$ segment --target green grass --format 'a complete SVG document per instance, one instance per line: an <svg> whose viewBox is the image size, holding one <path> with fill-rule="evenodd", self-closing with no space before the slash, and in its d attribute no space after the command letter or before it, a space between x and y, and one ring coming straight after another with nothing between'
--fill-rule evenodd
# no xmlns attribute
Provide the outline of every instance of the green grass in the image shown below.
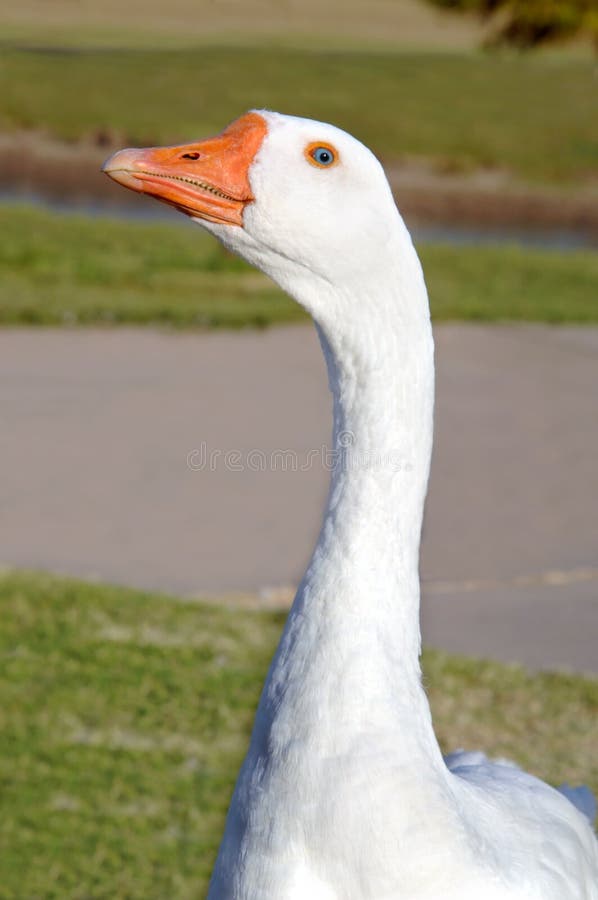
<svg viewBox="0 0 598 900"><path fill-rule="evenodd" d="M0 576L0 654L3 676L0 686L0 789L3 797L0 824L0 899L7 900L195 900L204 895L233 783L246 746L259 691L284 618L279 614L229 609L153 594L25 573L5 573ZM466 746L508 756L553 783L584 781L598 789L598 681L561 674L530 675L520 668L453 657L428 651L423 664L437 732L444 749Z"/></svg>
<svg viewBox="0 0 598 900"><path fill-rule="evenodd" d="M0 246L0 324L166 324L177 327L229 327L256 326L296 319L302 315L300 309L284 296L264 277L221 249L219 245L191 223L183 227L65 216L19 207L0 207L0 219L6 239Z"/></svg>
<svg viewBox="0 0 598 900"><path fill-rule="evenodd" d="M232 327L259 326L305 319L302 310L264 277L224 251L198 227L183 220L181 226L68 216L17 206L0 206L0 325L125 324L161 324L176 327ZM420 249L429 289L433 316L436 320L598 322L598 255L590 252L560 253L503 247L463 247L423 245Z"/></svg>
<svg viewBox="0 0 598 900"><path fill-rule="evenodd" d="M595 68L591 60L483 54L312 52L279 49L205 47L192 51L21 52L5 48L0 61L0 127L4 129L38 129L68 140L100 134L111 136L116 144L174 143L214 133L249 107L265 107L333 122L357 135L385 159L426 158L440 171L501 166L526 180L550 182L584 179L598 169L598 127Z"/></svg>
<svg viewBox="0 0 598 900"><path fill-rule="evenodd" d="M245 0L241 3L206 2L198 4L197 0L172 0L167 4L158 0L144 0L142 12L138 4L123 4L121 0L105 0L100 4L67 0L54 0L49 4L43 0L10 0L0 7L0 33L5 41L21 41L30 45L82 47L161 47L204 46L226 37L227 41L278 46L353 46L363 49L364 44L375 46L432 46L452 49L475 46L481 42L483 29L477 18L441 14L430 4L416 0L378 1L366 4L361 0L305 0L291 5L274 0Z"/></svg>

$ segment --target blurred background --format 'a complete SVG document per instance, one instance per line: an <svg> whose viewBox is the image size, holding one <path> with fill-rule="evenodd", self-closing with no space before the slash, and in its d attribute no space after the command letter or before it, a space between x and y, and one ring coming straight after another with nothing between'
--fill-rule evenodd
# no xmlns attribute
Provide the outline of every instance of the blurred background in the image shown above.
<svg viewBox="0 0 598 900"><path fill-rule="evenodd" d="M303 312L262 276L225 252L182 215L114 185L98 171L105 157L125 146L177 144L214 134L249 108L266 108L332 122L356 135L380 157L422 260L428 284L437 350L436 440L422 551L424 673L442 748L471 747L510 757L547 780L598 783L598 527L596 519L598 328L598 15L594 0L379 0L368 2L185 0L129 2L10 0L0 8L0 573L0 637L4 676L0 685L0 788L2 792L0 898L197 898L203 896L265 671L319 526L329 474L330 400L317 339Z"/></svg>

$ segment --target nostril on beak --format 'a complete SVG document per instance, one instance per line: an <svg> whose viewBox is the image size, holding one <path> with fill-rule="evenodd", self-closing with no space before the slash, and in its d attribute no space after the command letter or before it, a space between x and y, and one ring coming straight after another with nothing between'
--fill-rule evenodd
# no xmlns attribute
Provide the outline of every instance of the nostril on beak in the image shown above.
<svg viewBox="0 0 598 900"><path fill-rule="evenodd" d="M181 158L185 159L196 160L200 158L200 153L195 151L193 152L187 152L183 154Z"/></svg>

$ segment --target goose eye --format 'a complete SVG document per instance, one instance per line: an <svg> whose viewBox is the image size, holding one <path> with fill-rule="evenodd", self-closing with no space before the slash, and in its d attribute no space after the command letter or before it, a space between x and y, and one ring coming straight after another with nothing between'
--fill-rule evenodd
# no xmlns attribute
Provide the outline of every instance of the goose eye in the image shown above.
<svg viewBox="0 0 598 900"><path fill-rule="evenodd" d="M310 144L306 150L306 155L309 162L319 167L329 167L337 161L337 153L330 145Z"/></svg>
<svg viewBox="0 0 598 900"><path fill-rule="evenodd" d="M312 151L312 156L315 161L321 165L326 166L330 165L333 162L334 158L333 154L327 148L323 147L319 147Z"/></svg>

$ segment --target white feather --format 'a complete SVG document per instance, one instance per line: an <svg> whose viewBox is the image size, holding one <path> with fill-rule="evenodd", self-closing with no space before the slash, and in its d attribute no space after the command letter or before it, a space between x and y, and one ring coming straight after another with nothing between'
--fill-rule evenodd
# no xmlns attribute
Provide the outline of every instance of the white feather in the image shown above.
<svg viewBox="0 0 598 900"><path fill-rule="evenodd" d="M330 125L263 112L269 130L249 173L255 201L244 211L244 228L207 224L223 242L267 273L311 313L318 327L334 399L334 442L339 454L319 539L292 608L262 694L249 750L237 783L209 893L210 900L564 900L598 900L598 847L589 823L576 806L592 813L585 795L557 791L505 762L491 763L482 754L460 752L443 761L434 733L419 668L419 541L432 444L433 392L433 346L426 291L420 265L379 163L361 143ZM304 147L315 140L335 146L340 162L328 170L309 165Z"/></svg>

